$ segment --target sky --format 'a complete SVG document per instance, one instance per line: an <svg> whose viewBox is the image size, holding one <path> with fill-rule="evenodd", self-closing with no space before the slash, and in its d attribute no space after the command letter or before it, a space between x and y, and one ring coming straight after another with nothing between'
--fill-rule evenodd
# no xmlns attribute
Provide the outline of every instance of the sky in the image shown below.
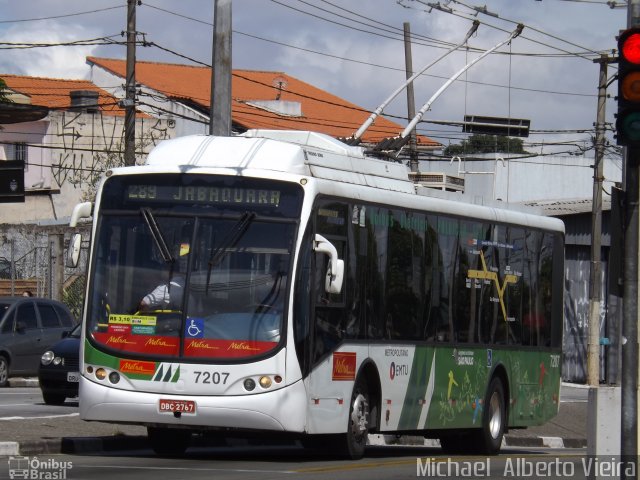
<svg viewBox="0 0 640 480"><path fill-rule="evenodd" d="M521 35L474 65L435 100L417 130L446 145L456 143L465 137L460 127L444 127L439 122L461 122L465 114L530 119L532 133L524 141L528 151L547 153L552 151L593 155L591 139L596 118L599 65L592 60L616 50L616 36L626 25L627 13L623 0L618 0L619 8L612 8L603 0L378 0L233 0L232 5L232 68L284 72L372 111L405 81L405 56L402 31L404 22L409 24L413 38L411 49L414 70L420 70L442 56L451 45L461 43L475 18L482 23L464 47L435 64L415 81L415 107L419 110L454 73L488 49L507 39L518 23L525 25ZM90 78L85 56L126 59L126 47L122 44L19 48L15 44L51 44L107 38L107 42L123 42L127 13L126 0L0 0L0 73L74 79ZM137 6L136 29L157 46L137 47L136 59L183 64L211 64L214 0L144 0ZM609 86L606 117L609 124L607 137L613 145L616 81ZM384 111L391 116L407 118L407 100L403 91ZM608 79L614 79L617 70L615 63L608 66ZM404 126L408 121L392 118Z"/></svg>

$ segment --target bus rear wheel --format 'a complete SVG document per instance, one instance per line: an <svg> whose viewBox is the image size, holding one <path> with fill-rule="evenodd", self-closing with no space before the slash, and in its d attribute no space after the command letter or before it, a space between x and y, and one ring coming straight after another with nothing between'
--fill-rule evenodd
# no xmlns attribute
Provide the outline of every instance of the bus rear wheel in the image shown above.
<svg viewBox="0 0 640 480"><path fill-rule="evenodd" d="M191 431L187 430L156 427L147 427L147 432L150 445L156 454L160 456L182 456L190 445L191 437Z"/></svg>
<svg viewBox="0 0 640 480"><path fill-rule="evenodd" d="M504 390L502 382L499 378L494 377L491 382L488 389L484 404L482 427L477 433L477 444L481 454L494 455L498 453L501 447L506 425L506 412Z"/></svg>

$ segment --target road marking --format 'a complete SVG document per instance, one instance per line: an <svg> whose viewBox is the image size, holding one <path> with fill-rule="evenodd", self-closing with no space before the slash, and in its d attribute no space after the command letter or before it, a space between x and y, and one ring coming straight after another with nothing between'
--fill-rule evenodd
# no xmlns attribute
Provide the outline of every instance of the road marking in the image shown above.
<svg viewBox="0 0 640 480"><path fill-rule="evenodd" d="M88 468L122 469L153 470L182 471L212 471L226 472L249 473L289 474L298 473L293 470L272 470L250 469L239 469L205 468L183 467L165 467L143 466L130 466L108 465L90 465L74 465L75 468L81 467Z"/></svg>
<svg viewBox="0 0 640 480"><path fill-rule="evenodd" d="M72 417L79 416L79 413L74 413L70 414L50 415L45 416L41 416L25 417L21 416L7 417L0 417L0 421L20 420L43 419L57 418L66 417Z"/></svg>

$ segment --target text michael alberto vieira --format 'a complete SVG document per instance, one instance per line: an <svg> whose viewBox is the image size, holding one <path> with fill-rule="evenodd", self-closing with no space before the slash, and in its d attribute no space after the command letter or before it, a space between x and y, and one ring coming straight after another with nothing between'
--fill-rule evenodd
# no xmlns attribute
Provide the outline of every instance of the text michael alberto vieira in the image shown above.
<svg viewBox="0 0 640 480"><path fill-rule="evenodd" d="M564 462L557 458L551 461L539 460L531 460L524 458L515 458L506 457L503 472L504 477L520 478L527 477L549 477L553 478L572 477L578 473L588 476L609 477L619 477L623 474L628 477L636 477L636 464L631 461L622 461L613 457L606 458L586 457L581 459L580 463ZM436 477L466 477L473 478L491 475L491 459L487 458L483 460L473 461L463 461L433 457L425 459L417 458L417 476Z"/></svg>

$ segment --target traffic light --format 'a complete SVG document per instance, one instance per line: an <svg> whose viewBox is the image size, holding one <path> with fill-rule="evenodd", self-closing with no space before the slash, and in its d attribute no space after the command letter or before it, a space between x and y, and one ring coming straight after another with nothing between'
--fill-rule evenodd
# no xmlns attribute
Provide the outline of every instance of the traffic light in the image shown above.
<svg viewBox="0 0 640 480"><path fill-rule="evenodd" d="M630 147L640 147L640 27L633 27L622 32L618 39L619 64L618 73L618 110L616 123L617 137L617 144Z"/></svg>

